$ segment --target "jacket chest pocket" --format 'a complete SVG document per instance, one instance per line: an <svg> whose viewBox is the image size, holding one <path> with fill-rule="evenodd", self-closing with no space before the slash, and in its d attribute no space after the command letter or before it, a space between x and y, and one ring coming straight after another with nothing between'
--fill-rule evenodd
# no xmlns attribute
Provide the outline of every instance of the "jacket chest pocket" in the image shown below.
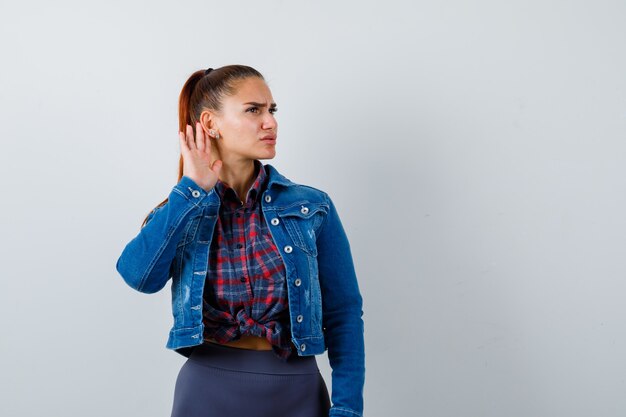
<svg viewBox="0 0 626 417"><path fill-rule="evenodd" d="M317 256L316 232L324 219L328 211L328 205L325 203L315 203L303 202L298 204L284 209L277 212L281 218L290 237L296 246L312 256Z"/></svg>

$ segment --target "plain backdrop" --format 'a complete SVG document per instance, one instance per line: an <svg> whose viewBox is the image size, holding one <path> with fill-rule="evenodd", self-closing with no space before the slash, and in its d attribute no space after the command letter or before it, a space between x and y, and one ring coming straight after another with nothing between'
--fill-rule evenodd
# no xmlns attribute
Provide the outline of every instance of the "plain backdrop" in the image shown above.
<svg viewBox="0 0 626 417"><path fill-rule="evenodd" d="M0 6L0 177L2 181L0 323L0 416L17 416L169 416L176 376L185 358L164 347L172 321L169 286L152 296L133 291L114 268L124 245L135 236L146 213L166 197L176 183L179 157L177 99L185 79L195 70L237 63L253 66L264 74L279 108L277 156L270 162L291 180L323 189L334 199L349 237L364 302L366 349L365 416L493 417L618 416L626 415L626 256L626 134L626 3L620 0L412 1L54 1L2 2ZM328 388L332 387L326 353L317 359Z"/></svg>

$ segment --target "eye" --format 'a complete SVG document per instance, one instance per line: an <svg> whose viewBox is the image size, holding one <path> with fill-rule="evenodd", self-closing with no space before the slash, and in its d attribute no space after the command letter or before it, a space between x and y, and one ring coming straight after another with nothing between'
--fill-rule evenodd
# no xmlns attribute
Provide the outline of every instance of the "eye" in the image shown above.
<svg viewBox="0 0 626 417"><path fill-rule="evenodd" d="M272 113L270 114L275 114L278 110L275 106L273 109L272 107L269 111Z"/></svg>
<svg viewBox="0 0 626 417"><path fill-rule="evenodd" d="M258 110L258 107L254 106L255 107L251 107L246 110L248 112L250 112L252 110Z"/></svg>

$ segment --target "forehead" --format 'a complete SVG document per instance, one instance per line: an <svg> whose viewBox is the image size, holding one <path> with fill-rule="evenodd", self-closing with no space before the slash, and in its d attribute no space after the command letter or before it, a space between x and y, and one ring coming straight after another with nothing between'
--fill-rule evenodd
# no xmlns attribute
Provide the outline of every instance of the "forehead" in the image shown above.
<svg viewBox="0 0 626 417"><path fill-rule="evenodd" d="M236 94L225 99L235 104L240 104L248 102L268 103L270 104L274 101L270 90L265 81L257 77L250 77L240 81L236 85Z"/></svg>

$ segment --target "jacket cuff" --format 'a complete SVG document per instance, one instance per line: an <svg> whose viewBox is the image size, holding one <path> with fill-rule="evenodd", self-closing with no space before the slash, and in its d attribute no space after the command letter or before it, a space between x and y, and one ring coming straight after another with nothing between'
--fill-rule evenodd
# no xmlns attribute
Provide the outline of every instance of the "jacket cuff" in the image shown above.
<svg viewBox="0 0 626 417"><path fill-rule="evenodd" d="M180 180L172 190L182 195L186 199L198 204L203 198L209 194L203 189L194 181L190 178L186 176L182 176Z"/></svg>
<svg viewBox="0 0 626 417"><path fill-rule="evenodd" d="M330 409L329 413L329 417L362 417L362 414L348 408L342 407L338 407L332 406Z"/></svg>

